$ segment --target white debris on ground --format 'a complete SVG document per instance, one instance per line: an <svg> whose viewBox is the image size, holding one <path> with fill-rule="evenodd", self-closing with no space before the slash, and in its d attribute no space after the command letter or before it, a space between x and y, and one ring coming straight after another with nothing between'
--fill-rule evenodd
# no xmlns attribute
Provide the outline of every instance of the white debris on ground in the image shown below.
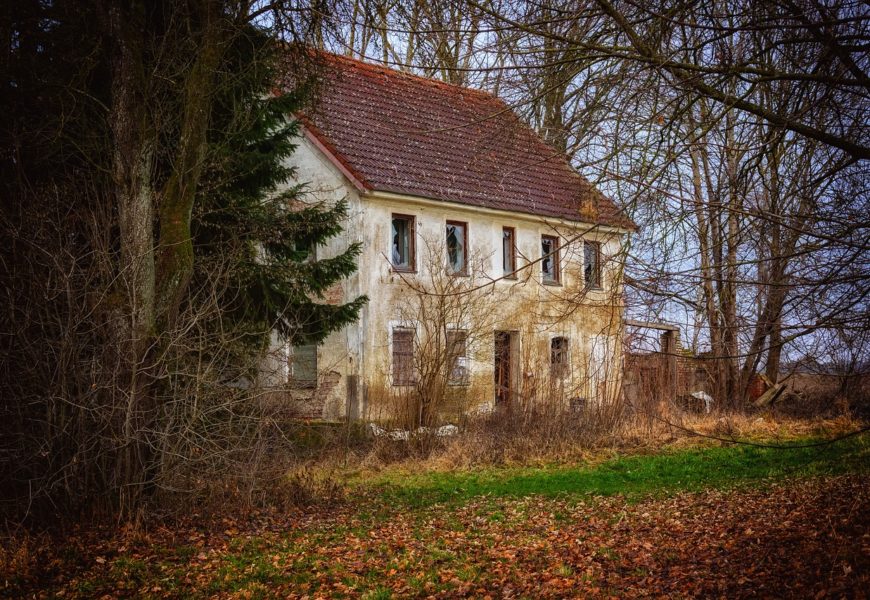
<svg viewBox="0 0 870 600"><path fill-rule="evenodd" d="M412 432L408 430L387 430L374 423L368 424L370 430L375 437L385 437L392 440L399 441L407 441L413 436L423 436L425 435L439 437L446 437L455 435L459 433L459 428L451 424L444 425L436 428L420 427Z"/></svg>
<svg viewBox="0 0 870 600"><path fill-rule="evenodd" d="M484 403L476 406L468 410L466 414L470 417L483 416L491 415L494 411L494 406L488 403Z"/></svg>
<svg viewBox="0 0 870 600"><path fill-rule="evenodd" d="M690 395L693 398L704 402L705 413L710 413L714 402L714 400L710 395L703 391L692 392Z"/></svg>

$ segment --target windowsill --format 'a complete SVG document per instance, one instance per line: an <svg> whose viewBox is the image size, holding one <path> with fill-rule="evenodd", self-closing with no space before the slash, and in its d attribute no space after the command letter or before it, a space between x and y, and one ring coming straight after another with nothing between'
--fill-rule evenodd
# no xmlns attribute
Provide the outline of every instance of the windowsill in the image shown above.
<svg viewBox="0 0 870 600"><path fill-rule="evenodd" d="M601 291L603 290L603 286L597 285L595 286L584 286L584 290L587 291Z"/></svg>
<svg viewBox="0 0 870 600"><path fill-rule="evenodd" d="M393 266L392 268L392 272L396 273L411 274L417 274L417 270L414 268L401 268Z"/></svg>
<svg viewBox="0 0 870 600"><path fill-rule="evenodd" d="M313 390L317 388L317 382L300 382L296 381L298 382L293 382L289 384L289 388L296 390Z"/></svg>
<svg viewBox="0 0 870 600"><path fill-rule="evenodd" d="M502 276L502 280L506 280L515 281L519 279L515 273L510 273L512 274L506 274Z"/></svg>
<svg viewBox="0 0 870 600"><path fill-rule="evenodd" d="M455 273L451 273L450 276L455 277L469 277L469 274L466 272L453 272Z"/></svg>
<svg viewBox="0 0 870 600"><path fill-rule="evenodd" d="M546 280L542 280L542 284L544 285L558 287L562 286L562 283L559 281Z"/></svg>

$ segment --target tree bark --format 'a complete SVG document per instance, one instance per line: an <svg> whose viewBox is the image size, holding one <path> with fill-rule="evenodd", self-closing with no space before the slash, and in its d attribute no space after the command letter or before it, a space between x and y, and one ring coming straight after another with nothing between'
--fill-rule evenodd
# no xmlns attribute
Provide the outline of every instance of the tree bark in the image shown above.
<svg viewBox="0 0 870 600"><path fill-rule="evenodd" d="M224 36L225 28L219 2L212 0L203 0L200 5L203 21L197 56L186 80L180 143L171 174L163 190L159 214L160 232L158 244L157 273L157 307L160 329L165 330L173 324L186 293L193 271L193 249L191 233L191 221L193 205L203 166L207 145L207 135L216 71L222 58L226 43Z"/></svg>
<svg viewBox="0 0 870 600"><path fill-rule="evenodd" d="M109 118L112 135L112 176L119 221L120 258L117 295L120 299L115 320L120 369L115 387L117 399L112 403L120 407L121 421L116 424L120 454L115 462L113 478L121 494L119 503L122 515L129 517L138 504L144 485L142 465L146 462L142 422L146 419L150 402L147 355L155 324L155 269L153 248L154 234L153 230L155 195L153 186L154 150L154 133L150 123L145 96L147 77L144 62L144 32L145 5L136 1L127 7L122 3L112 3L108 8L107 30L115 48L115 57L112 63L113 90Z"/></svg>

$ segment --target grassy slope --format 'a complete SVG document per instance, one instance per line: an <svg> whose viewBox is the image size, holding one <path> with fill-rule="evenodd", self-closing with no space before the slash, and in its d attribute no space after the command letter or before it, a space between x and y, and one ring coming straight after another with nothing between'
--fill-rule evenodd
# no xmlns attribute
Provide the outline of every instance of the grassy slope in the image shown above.
<svg viewBox="0 0 870 600"><path fill-rule="evenodd" d="M535 494L550 496L565 494L623 495L633 500L647 495L757 484L793 477L870 471L870 436L865 435L846 439L827 445L808 448L775 449L741 445L700 449L643 456L619 457L592 467L515 468L489 469L471 472L449 473L430 472L416 475L388 473L371 483L377 487L390 505L400 503L414 509L438 503L460 503L476 496L517 497Z"/></svg>

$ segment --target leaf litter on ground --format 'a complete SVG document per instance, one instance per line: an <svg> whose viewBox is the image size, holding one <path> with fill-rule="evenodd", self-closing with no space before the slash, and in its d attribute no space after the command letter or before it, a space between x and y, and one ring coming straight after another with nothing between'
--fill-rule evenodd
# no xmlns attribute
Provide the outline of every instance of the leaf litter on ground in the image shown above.
<svg viewBox="0 0 870 600"><path fill-rule="evenodd" d="M193 519L148 530L78 529L59 543L47 537L33 537L28 548L3 554L0 595L77 598L111 597L328 598L478 597L483 598L628 598L675 597L866 598L870 585L870 482L859 460L846 473L819 475L815 471L754 482L753 486L672 489L669 494L507 493L502 488L482 486L475 494L458 493L455 500L410 503L376 489L349 495L344 505L286 511L262 510L243 517L224 516L210 521ZM867 459L863 445L856 456Z"/></svg>

